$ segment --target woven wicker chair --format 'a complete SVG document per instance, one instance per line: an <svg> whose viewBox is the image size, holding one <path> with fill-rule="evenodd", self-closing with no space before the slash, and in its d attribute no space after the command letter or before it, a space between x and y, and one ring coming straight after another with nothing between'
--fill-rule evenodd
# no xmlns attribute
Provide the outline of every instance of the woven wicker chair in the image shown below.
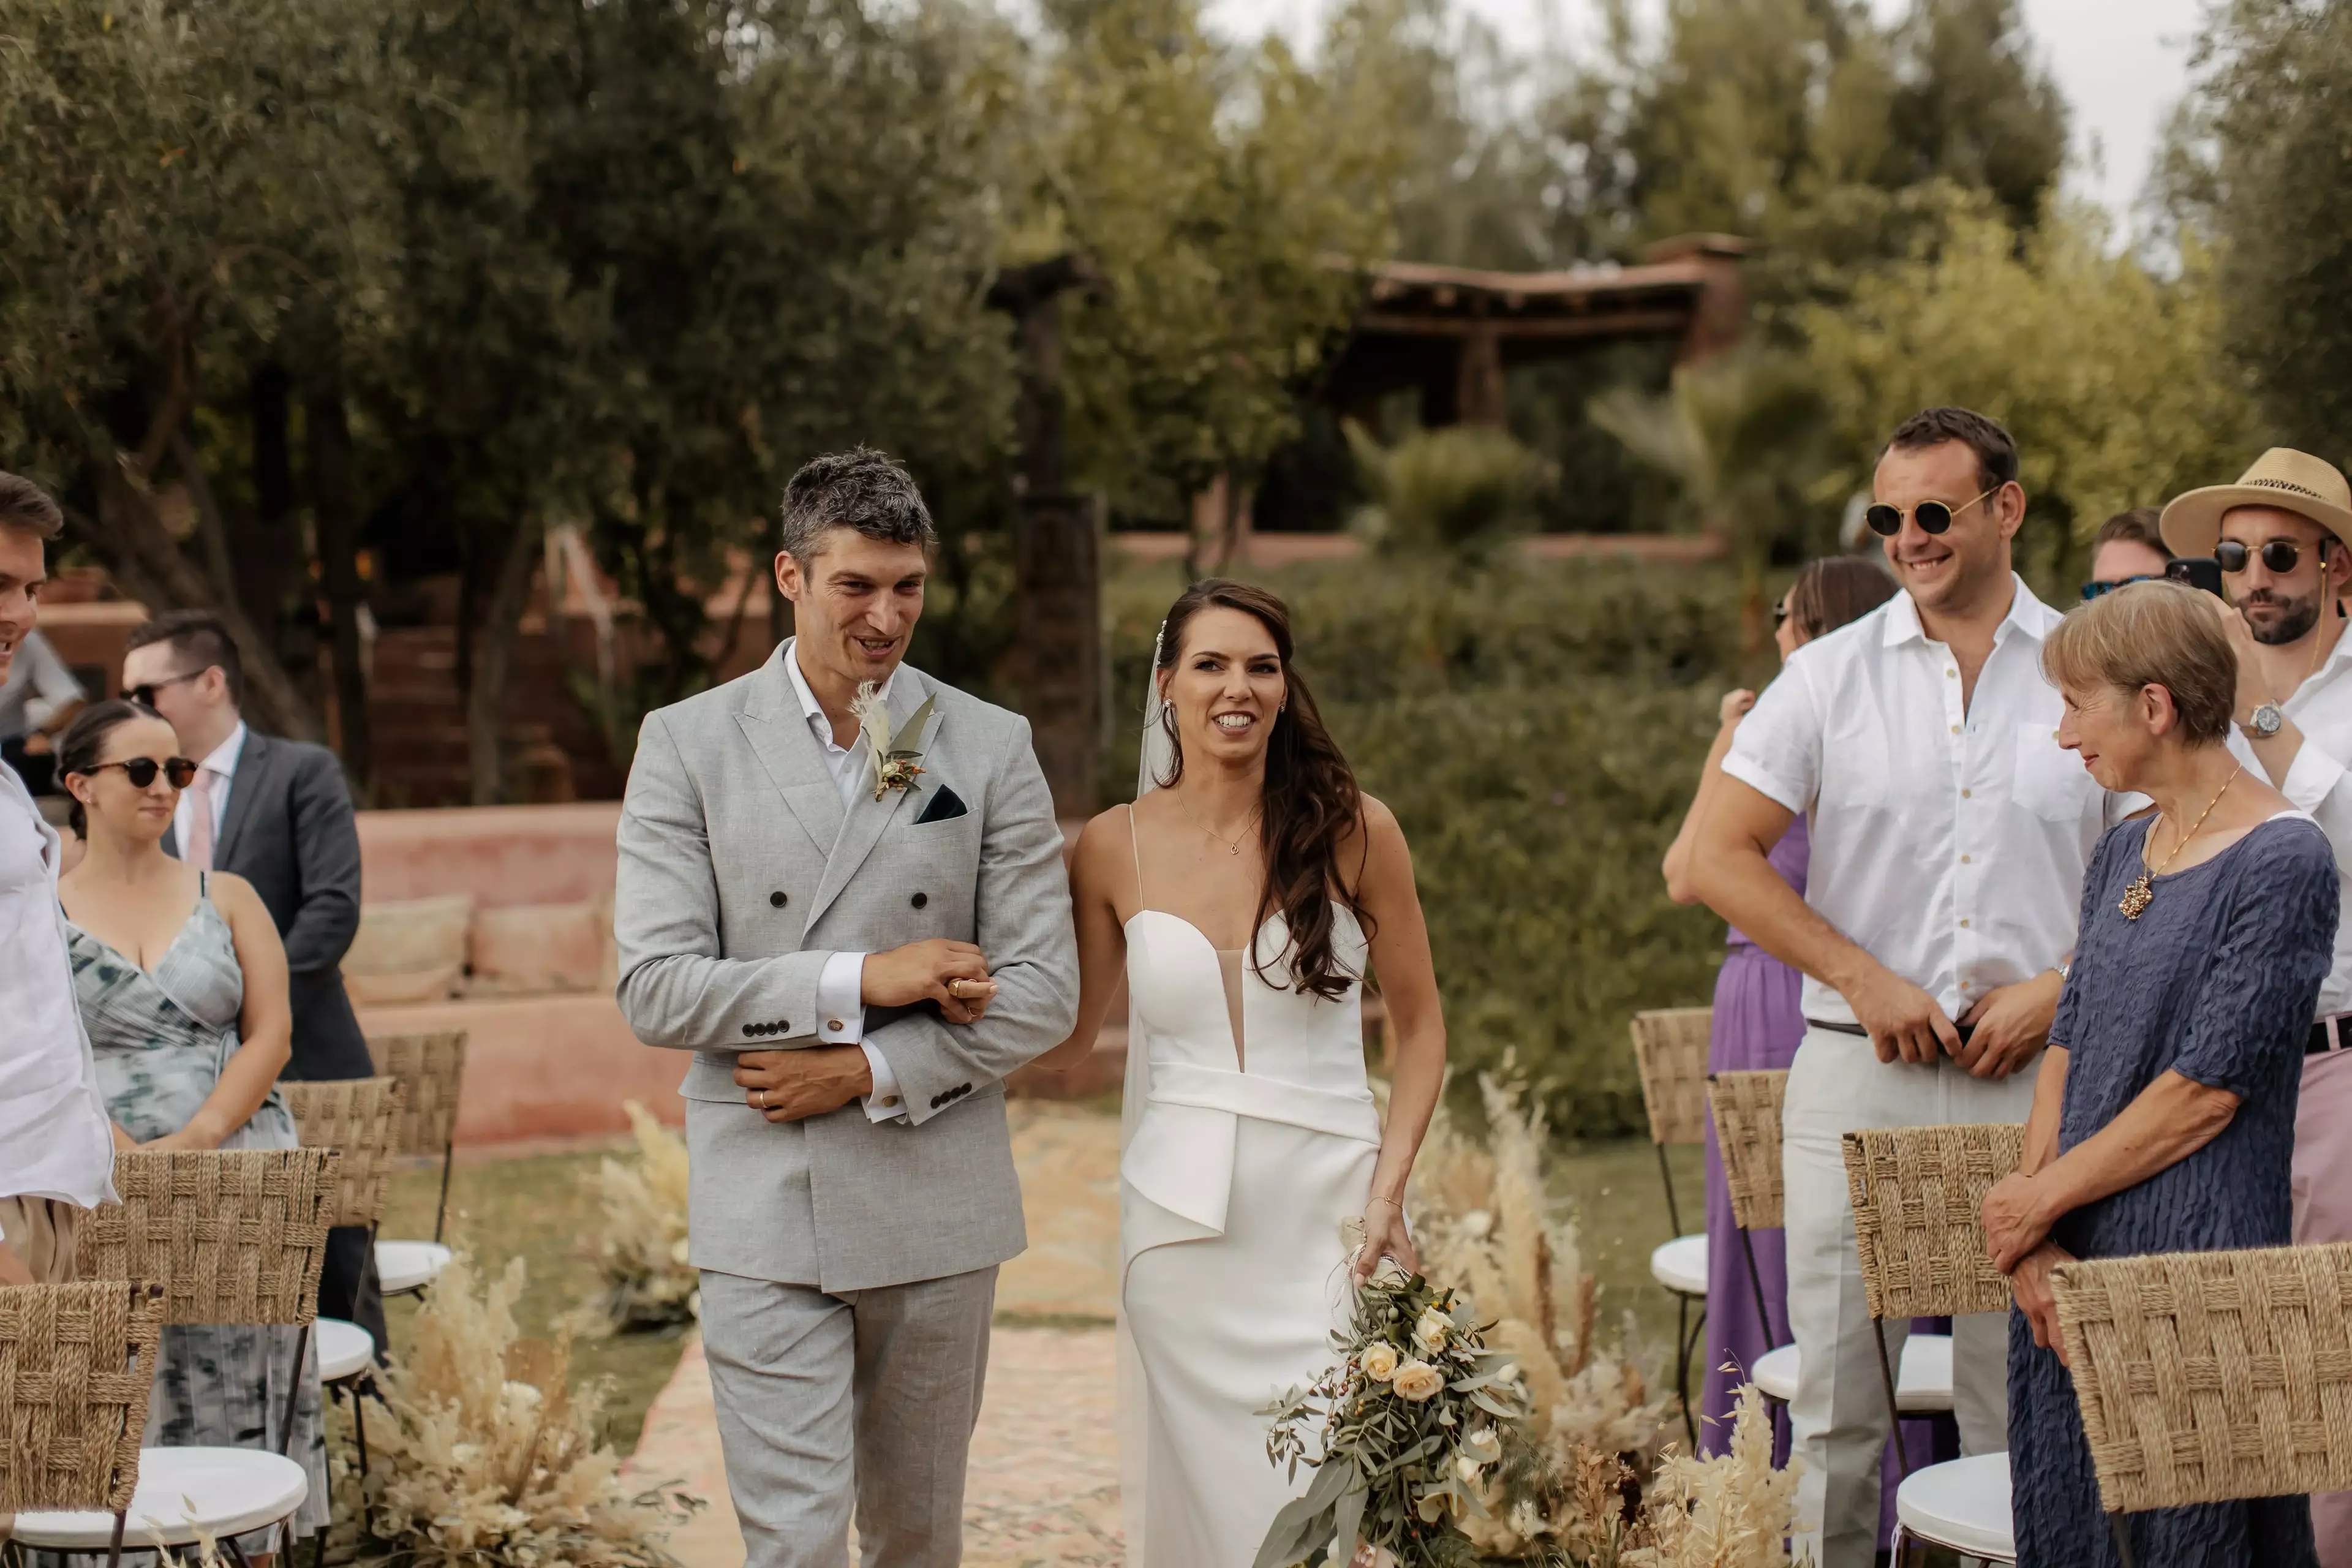
<svg viewBox="0 0 2352 1568"><path fill-rule="evenodd" d="M1883 1336L1885 1320L2005 1311L2011 1301L2008 1281L1990 1264L1980 1216L1989 1189L2018 1167L2025 1129L2016 1123L1864 1130L1845 1134L1843 1146L1861 1267L1898 1460L1906 1474L1896 1497L1897 1553L1906 1540L1942 1546L1989 1561L2014 1562L2006 1454L1979 1455L1913 1471L1902 1447L1901 1417L1923 1406L1900 1389ZM1903 1384L1915 1381L1913 1347L1937 1336L1912 1335L1906 1347ZM1949 1408L1950 1344L1941 1347L1943 1408Z"/></svg>
<svg viewBox="0 0 2352 1568"><path fill-rule="evenodd" d="M280 1523L293 1515L309 1492L308 1476L300 1465L280 1454L245 1448L175 1447L141 1449L162 1327L172 1321L168 1285L116 1279L0 1290L0 1416L8 1422L5 1462L0 1462L0 1508L17 1507L12 1538L22 1548L47 1552L107 1554L110 1565L119 1562L126 1533L136 1550L165 1552L216 1540L242 1564L237 1535ZM215 1289L215 1300L268 1300L268 1287L257 1292ZM236 1246L229 1253L251 1262L264 1249ZM39 1434L45 1416L52 1428L46 1442Z"/></svg>
<svg viewBox="0 0 2352 1568"><path fill-rule="evenodd" d="M331 1205L332 1225L368 1229L372 1241L386 1193L404 1091L399 1082L386 1077L347 1080L292 1083L282 1086L302 1146L334 1150L341 1157L340 1174ZM365 1376L379 1350L369 1331L356 1323L321 1316L315 1324L322 1384L352 1383ZM362 1469L366 1468L363 1428L359 1438Z"/></svg>
<svg viewBox="0 0 2352 1568"><path fill-rule="evenodd" d="M163 1316L163 1289L148 1283L100 1282L0 1289L0 1514L25 1514L37 1533L43 1521L36 1510L92 1510L111 1517L110 1563L120 1561L127 1511L132 1507L140 1476L140 1441L145 1426Z"/></svg>
<svg viewBox="0 0 2352 1568"><path fill-rule="evenodd" d="M454 1155L454 1136L467 1047L467 1034L463 1030L373 1037L368 1043L380 1073L401 1083L404 1102L395 1121L394 1154L408 1159L438 1159L442 1168L433 1238L429 1241L391 1239L375 1242L374 1259L383 1294L390 1296L422 1291L446 1267L452 1254L443 1241Z"/></svg>
<svg viewBox="0 0 2352 1568"><path fill-rule="evenodd" d="M2125 1515L2153 1509L2273 1496L2352 1490L2352 1243L2323 1246L2083 1260L2061 1264L2053 1273L2060 1325L2100 1492L2125 1568L2135 1563Z"/></svg>
<svg viewBox="0 0 2352 1568"><path fill-rule="evenodd" d="M1781 1110L1789 1074L1785 1070L1710 1073L1706 1081L1734 1219L1739 1233L1754 1300L1769 1343L1777 1340L1750 1240L1750 1232L1783 1227L1783 1171L1781 1156Z"/></svg>
<svg viewBox="0 0 2352 1568"><path fill-rule="evenodd" d="M1677 1299L1677 1384L1683 1397L1686 1435L1696 1448L1696 1420L1688 1400L1690 1369L1705 1319L1703 1304L1695 1317L1692 1305L1705 1301L1709 1268L1706 1233L1685 1233L1666 1150L1669 1144L1704 1143L1707 1123L1706 1073L1712 1011L1709 1007L1644 1011L1634 1016L1631 1026L1639 1075L1668 1207L1674 1237L1654 1249L1649 1262L1653 1278Z"/></svg>

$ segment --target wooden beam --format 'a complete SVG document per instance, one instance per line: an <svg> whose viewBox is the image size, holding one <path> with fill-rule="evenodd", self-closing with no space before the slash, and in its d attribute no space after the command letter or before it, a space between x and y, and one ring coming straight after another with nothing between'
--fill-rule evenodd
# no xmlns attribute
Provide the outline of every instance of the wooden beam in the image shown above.
<svg viewBox="0 0 2352 1568"><path fill-rule="evenodd" d="M1503 339L1551 338L1584 338L1644 334L1680 334L1694 316L1691 309L1685 307L1609 311L1579 318L1528 319L1525 318L1437 319L1370 311L1357 320L1354 331L1358 337L1381 335L1466 339L1479 332L1491 332Z"/></svg>

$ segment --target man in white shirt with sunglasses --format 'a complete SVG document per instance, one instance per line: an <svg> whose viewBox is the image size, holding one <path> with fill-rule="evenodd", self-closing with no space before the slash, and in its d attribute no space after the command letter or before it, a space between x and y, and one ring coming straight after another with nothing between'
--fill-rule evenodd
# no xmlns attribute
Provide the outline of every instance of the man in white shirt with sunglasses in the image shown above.
<svg viewBox="0 0 2352 1568"><path fill-rule="evenodd" d="M1931 408L1897 428L1877 464L1868 520L1904 592L1873 613L1799 649L1742 722L1724 764L1725 784L1695 844L1691 877L1703 901L1803 975L1807 1031L1792 1065L1782 1117L1790 1320L1801 1365L1790 1416L1804 1547L1823 1568L1869 1568L1877 1549L1881 1466L1891 1423L1859 1268L1841 1142L1847 1131L1909 1125L2023 1121L2075 935L2082 879L2099 837L2141 801L2108 795L2056 742L2063 700L2041 671L2042 641L2061 618L2013 573L2011 543L2025 515L2016 448L2001 426L1968 409ZM1955 1321L1952 1398L1965 1452L2006 1449L2006 1315L1980 1314ZM1799 811L1811 813L1812 851L1804 896L1794 892L1765 858ZM1899 1366L1908 1325L1892 1321L1885 1333L1889 1364Z"/></svg>

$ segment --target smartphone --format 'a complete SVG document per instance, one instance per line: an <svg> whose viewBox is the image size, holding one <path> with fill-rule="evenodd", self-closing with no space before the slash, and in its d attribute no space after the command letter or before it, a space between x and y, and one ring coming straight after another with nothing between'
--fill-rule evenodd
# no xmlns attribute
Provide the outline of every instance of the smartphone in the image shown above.
<svg viewBox="0 0 2352 1568"><path fill-rule="evenodd" d="M2223 596L2221 570L2217 559L2209 556L2178 558L2171 560L2166 569L2166 576L2217 596Z"/></svg>

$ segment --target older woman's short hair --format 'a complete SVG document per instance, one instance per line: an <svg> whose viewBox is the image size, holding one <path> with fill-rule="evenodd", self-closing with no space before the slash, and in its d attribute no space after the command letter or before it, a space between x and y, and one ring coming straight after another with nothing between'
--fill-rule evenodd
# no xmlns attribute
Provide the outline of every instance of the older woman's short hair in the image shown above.
<svg viewBox="0 0 2352 1568"><path fill-rule="evenodd" d="M2078 691L2102 686L2134 694L2151 684L2169 692L2184 737L2196 745L2226 740L2235 710L2238 673L2237 656L2214 611L2219 603L2198 590L2173 581L2149 581L2129 585L2074 608L2046 639L2042 656L2044 671L2059 687Z"/></svg>

